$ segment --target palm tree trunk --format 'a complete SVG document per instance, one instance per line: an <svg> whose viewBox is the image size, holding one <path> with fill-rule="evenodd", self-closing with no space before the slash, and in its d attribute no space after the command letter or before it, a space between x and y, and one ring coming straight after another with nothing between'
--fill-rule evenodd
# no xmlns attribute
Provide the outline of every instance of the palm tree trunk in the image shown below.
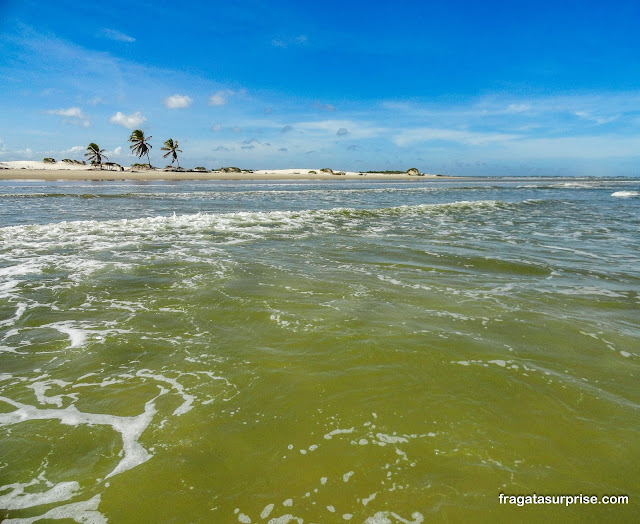
<svg viewBox="0 0 640 524"><path fill-rule="evenodd" d="M149 154L147 150L148 164L150 169L151 167L150 159Z"/></svg>

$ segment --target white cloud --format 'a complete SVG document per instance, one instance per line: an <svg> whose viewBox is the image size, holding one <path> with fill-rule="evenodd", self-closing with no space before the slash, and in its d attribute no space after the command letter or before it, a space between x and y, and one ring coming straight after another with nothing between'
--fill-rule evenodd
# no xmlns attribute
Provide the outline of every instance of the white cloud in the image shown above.
<svg viewBox="0 0 640 524"><path fill-rule="evenodd" d="M618 115L607 117L603 117L595 115L587 111L575 111L574 114L579 117L588 121L593 122L598 125L609 123L615 121L618 117Z"/></svg>
<svg viewBox="0 0 640 524"><path fill-rule="evenodd" d="M145 122L146 118L138 111L137 111L129 115L123 114L122 112L118 112L109 119L111 123L119 125L129 129L133 129Z"/></svg>
<svg viewBox="0 0 640 524"><path fill-rule="evenodd" d="M215 132L219 132L222 128L222 125L220 124L214 124L211 129Z"/></svg>
<svg viewBox="0 0 640 524"><path fill-rule="evenodd" d="M61 155L74 154L79 153L85 151L86 148L83 146L81 146L77 145L79 146L74 146L69 149L61 151L60 152Z"/></svg>
<svg viewBox="0 0 640 524"><path fill-rule="evenodd" d="M4 141L0 138L0 157L8 157L11 161L16 160L31 159L33 156L33 150L30 148L19 150L12 150L8 149Z"/></svg>
<svg viewBox="0 0 640 524"><path fill-rule="evenodd" d="M107 150L106 155L108 158L117 157L121 156L122 152L122 146L118 146L113 150L108 151Z"/></svg>
<svg viewBox="0 0 640 524"><path fill-rule="evenodd" d="M219 90L213 95L209 98L208 105L213 106L222 106L228 104L228 98L234 94L234 92L230 90Z"/></svg>
<svg viewBox="0 0 640 524"><path fill-rule="evenodd" d="M178 108L186 108L190 106L193 101L191 97L184 95L175 94L165 99L164 102L167 108L173 109Z"/></svg>
<svg viewBox="0 0 640 524"><path fill-rule="evenodd" d="M72 108L64 109L52 110L48 110L47 113L50 114L66 117L80 118L84 118L81 109L77 107L70 107Z"/></svg>
<svg viewBox="0 0 640 524"><path fill-rule="evenodd" d="M85 115L84 115L79 107L73 107L66 109L48 110L46 113L67 118L66 123L75 125L79 125L83 127L87 127L91 124Z"/></svg>
<svg viewBox="0 0 640 524"><path fill-rule="evenodd" d="M117 41L129 43L135 42L136 39L119 31L111 29L106 28L102 30L102 36L112 40Z"/></svg>

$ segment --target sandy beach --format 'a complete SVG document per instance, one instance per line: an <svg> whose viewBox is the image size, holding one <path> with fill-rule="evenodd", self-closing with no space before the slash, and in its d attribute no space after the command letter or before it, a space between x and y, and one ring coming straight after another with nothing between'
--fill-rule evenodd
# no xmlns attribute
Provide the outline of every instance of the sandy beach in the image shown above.
<svg viewBox="0 0 640 524"><path fill-rule="evenodd" d="M419 180L429 178L446 178L440 175L425 174L419 175L375 173L363 173L351 171L322 172L320 168L304 168L268 170L261 170L237 172L209 171L205 172L193 171L166 171L159 169L133 169L127 168L123 171L93 169L83 165L63 164L47 164L43 162L27 161L0 162L0 180L91 180L102 181L125 180L268 180L272 179L285 180L343 180L347 179L386 180Z"/></svg>

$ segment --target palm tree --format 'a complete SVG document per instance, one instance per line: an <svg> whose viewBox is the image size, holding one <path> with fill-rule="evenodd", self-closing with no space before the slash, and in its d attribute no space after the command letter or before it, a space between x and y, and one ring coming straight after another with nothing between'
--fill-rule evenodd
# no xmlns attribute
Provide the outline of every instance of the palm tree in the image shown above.
<svg viewBox="0 0 640 524"><path fill-rule="evenodd" d="M84 156L88 158L91 163L100 165L101 170L102 168L102 158L108 160L108 156L104 155L105 149L100 149L98 145L94 143L90 143Z"/></svg>
<svg viewBox="0 0 640 524"><path fill-rule="evenodd" d="M170 155L172 155L171 165L173 165L173 162L176 161L179 169L179 164L177 152L182 152L182 150L178 149L178 141L170 138L164 142L164 147L160 148L164 151L167 151L167 153L163 155L163 159Z"/></svg>
<svg viewBox="0 0 640 524"><path fill-rule="evenodd" d="M151 167L149 155L149 150L153 147L147 142L153 137L151 136L145 137L143 130L135 130L130 134L129 141L133 143L130 147L132 153L138 156L138 158L142 158L142 156L146 154L148 158L148 162L150 169Z"/></svg>

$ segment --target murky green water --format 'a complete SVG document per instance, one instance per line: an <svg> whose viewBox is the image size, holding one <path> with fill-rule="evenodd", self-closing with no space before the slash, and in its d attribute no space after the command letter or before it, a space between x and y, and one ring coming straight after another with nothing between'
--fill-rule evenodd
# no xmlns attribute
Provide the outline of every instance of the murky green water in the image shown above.
<svg viewBox="0 0 640 524"><path fill-rule="evenodd" d="M399 523L543 520L576 522L590 520L634 521L640 495L640 391L637 366L640 355L640 182L636 179L497 179L400 183L33 183L5 182L0 185L0 463L0 515L7 522L33 522L41 519L84 522L317 522ZM501 507L500 494L629 495L629 505Z"/></svg>

